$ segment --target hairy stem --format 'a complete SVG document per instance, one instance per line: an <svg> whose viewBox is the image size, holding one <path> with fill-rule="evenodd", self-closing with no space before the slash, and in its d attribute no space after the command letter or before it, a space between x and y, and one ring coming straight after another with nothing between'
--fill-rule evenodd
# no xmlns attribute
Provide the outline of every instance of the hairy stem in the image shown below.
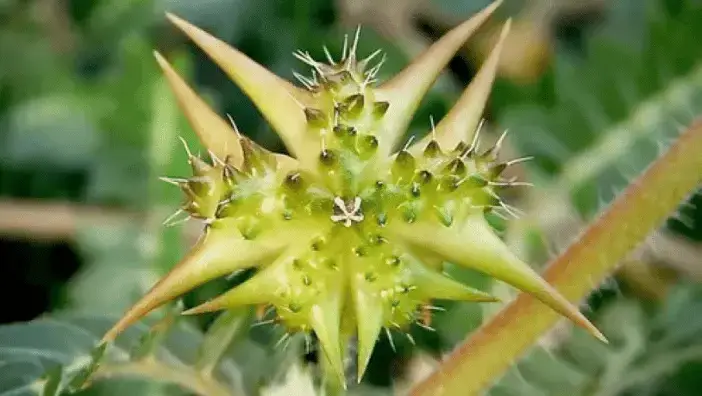
<svg viewBox="0 0 702 396"><path fill-rule="evenodd" d="M577 241L552 262L544 274L544 278L572 302L580 301L611 272L619 262L649 234L663 223L685 197L691 193L702 181L702 121L698 121L682 134L679 139L615 200L609 208L581 234ZM454 351L436 372L416 386L411 395L476 395L492 383L511 365L545 332L554 325L558 317L553 311L526 294L522 294L469 337L466 342Z"/></svg>

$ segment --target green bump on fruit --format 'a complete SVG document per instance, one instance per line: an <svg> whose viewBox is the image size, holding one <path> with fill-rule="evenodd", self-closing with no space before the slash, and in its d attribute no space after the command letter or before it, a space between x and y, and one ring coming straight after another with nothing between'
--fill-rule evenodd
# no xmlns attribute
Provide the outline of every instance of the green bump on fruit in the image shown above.
<svg viewBox="0 0 702 396"><path fill-rule="evenodd" d="M301 88L273 74L230 46L174 15L167 17L200 47L243 89L282 139L295 158L265 150L224 121L196 95L161 56L156 56L189 122L210 153L211 162L189 155L194 175L187 179L164 179L180 187L186 196L182 209L192 217L205 220L204 236L185 258L126 313L104 337L108 341L155 308L208 281L244 268L257 268L252 279L185 313L194 314L250 305L271 305L289 332L314 332L319 340L326 368L344 385L343 362L348 338L358 336L358 379L362 378L380 331L405 331L416 322L425 323L426 308L436 299L490 302L493 297L448 278L441 270L443 260L481 271L531 294L598 337L602 337L587 319L534 271L510 252L488 225L483 214L506 207L494 189L514 185L499 175L513 162L497 161L501 141L485 150L479 146L480 117L494 79L502 43L510 27L509 20L492 54L449 114L423 140L398 148L398 140L425 92L460 46L496 9L498 1L442 37L396 77L380 85L376 79L381 62L373 66L378 50L363 60L356 57L358 33L351 44L345 43L341 58L321 62L300 51L294 55L313 69L311 78L299 76Z"/></svg>

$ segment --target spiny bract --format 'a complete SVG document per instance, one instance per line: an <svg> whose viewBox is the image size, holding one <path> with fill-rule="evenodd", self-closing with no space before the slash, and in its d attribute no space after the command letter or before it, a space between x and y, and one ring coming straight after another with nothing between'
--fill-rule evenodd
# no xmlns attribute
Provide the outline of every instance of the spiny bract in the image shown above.
<svg viewBox="0 0 702 396"><path fill-rule="evenodd" d="M249 281L186 313L199 313L249 305L273 305L279 321L291 331L315 332L329 367L343 381L344 340L358 336L358 379L362 377L375 343L382 329L403 329L423 316L432 299L495 301L493 297L442 275L441 266L444 260L481 271L531 294L602 339L601 335L578 310L505 247L486 222L484 213L505 206L495 191L515 184L499 177L510 162L497 162L500 143L482 152L478 146L479 123L494 77L502 44L511 23L506 22L499 42L457 104L423 141L394 150L424 94L459 47L496 9L496 2L444 36L394 78L378 86L375 78L381 62L370 67L378 52L360 61L356 56L357 36L349 47L346 41L341 59L336 62L327 50L328 64L318 62L304 52L294 54L313 69L311 78L297 76L305 87L298 87L272 74L241 53L184 20L169 14L169 19L211 57L251 99L285 143L294 158L267 151L239 133L205 104L157 52L156 56L182 108L212 159L211 163L189 154L194 176L187 179L165 179L181 187L187 198L182 210L206 223L204 234L185 259L151 289L104 337L107 341L155 308L208 281L253 266L259 270Z"/></svg>

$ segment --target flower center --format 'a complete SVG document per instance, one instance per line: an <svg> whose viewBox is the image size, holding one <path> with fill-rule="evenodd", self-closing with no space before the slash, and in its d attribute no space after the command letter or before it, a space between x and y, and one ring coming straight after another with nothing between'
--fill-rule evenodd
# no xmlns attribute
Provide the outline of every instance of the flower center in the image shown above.
<svg viewBox="0 0 702 396"><path fill-rule="evenodd" d="M361 212L361 205L362 201L360 197L356 197L352 200L345 201L340 197L338 196L334 198L334 204L333 213L330 218L334 223L343 222L344 227L350 227L355 222L360 222L364 219L364 215Z"/></svg>

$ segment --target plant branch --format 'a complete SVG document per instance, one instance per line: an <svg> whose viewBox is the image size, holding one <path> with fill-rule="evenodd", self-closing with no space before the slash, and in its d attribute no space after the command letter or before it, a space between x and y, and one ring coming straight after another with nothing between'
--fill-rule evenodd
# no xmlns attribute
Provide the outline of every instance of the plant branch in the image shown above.
<svg viewBox="0 0 702 396"><path fill-rule="evenodd" d="M609 208L581 234L580 238L550 264L543 277L561 292L565 297L574 302L580 301L611 272L622 259L667 219L668 215L702 182L702 121L697 121L680 138L617 198ZM559 318L556 313L526 294L522 294L469 337L466 342L454 351L435 373L420 383L413 391L412 395L476 395L496 380L511 365L545 332L554 325Z"/></svg>
<svg viewBox="0 0 702 396"><path fill-rule="evenodd" d="M93 380L105 379L120 376L147 378L155 381L171 383L178 385L198 395L207 396L233 396L230 391L212 377L200 375L192 370L167 366L148 359L121 364L101 366L95 374Z"/></svg>
<svg viewBox="0 0 702 396"><path fill-rule="evenodd" d="M130 212L123 210L75 204L69 202L11 199L2 199L0 203L0 235L51 241L73 239L82 224L110 224L135 221L139 218L138 213Z"/></svg>
<svg viewBox="0 0 702 396"><path fill-rule="evenodd" d="M123 209L79 204L62 201L52 201L28 199L0 199L0 237L56 242L72 241L83 226L94 224L108 225L139 222L144 217L143 213ZM185 224L185 242L189 245L195 242L201 231L201 226L198 222L192 221ZM175 208L169 207L165 212L169 213Z"/></svg>

